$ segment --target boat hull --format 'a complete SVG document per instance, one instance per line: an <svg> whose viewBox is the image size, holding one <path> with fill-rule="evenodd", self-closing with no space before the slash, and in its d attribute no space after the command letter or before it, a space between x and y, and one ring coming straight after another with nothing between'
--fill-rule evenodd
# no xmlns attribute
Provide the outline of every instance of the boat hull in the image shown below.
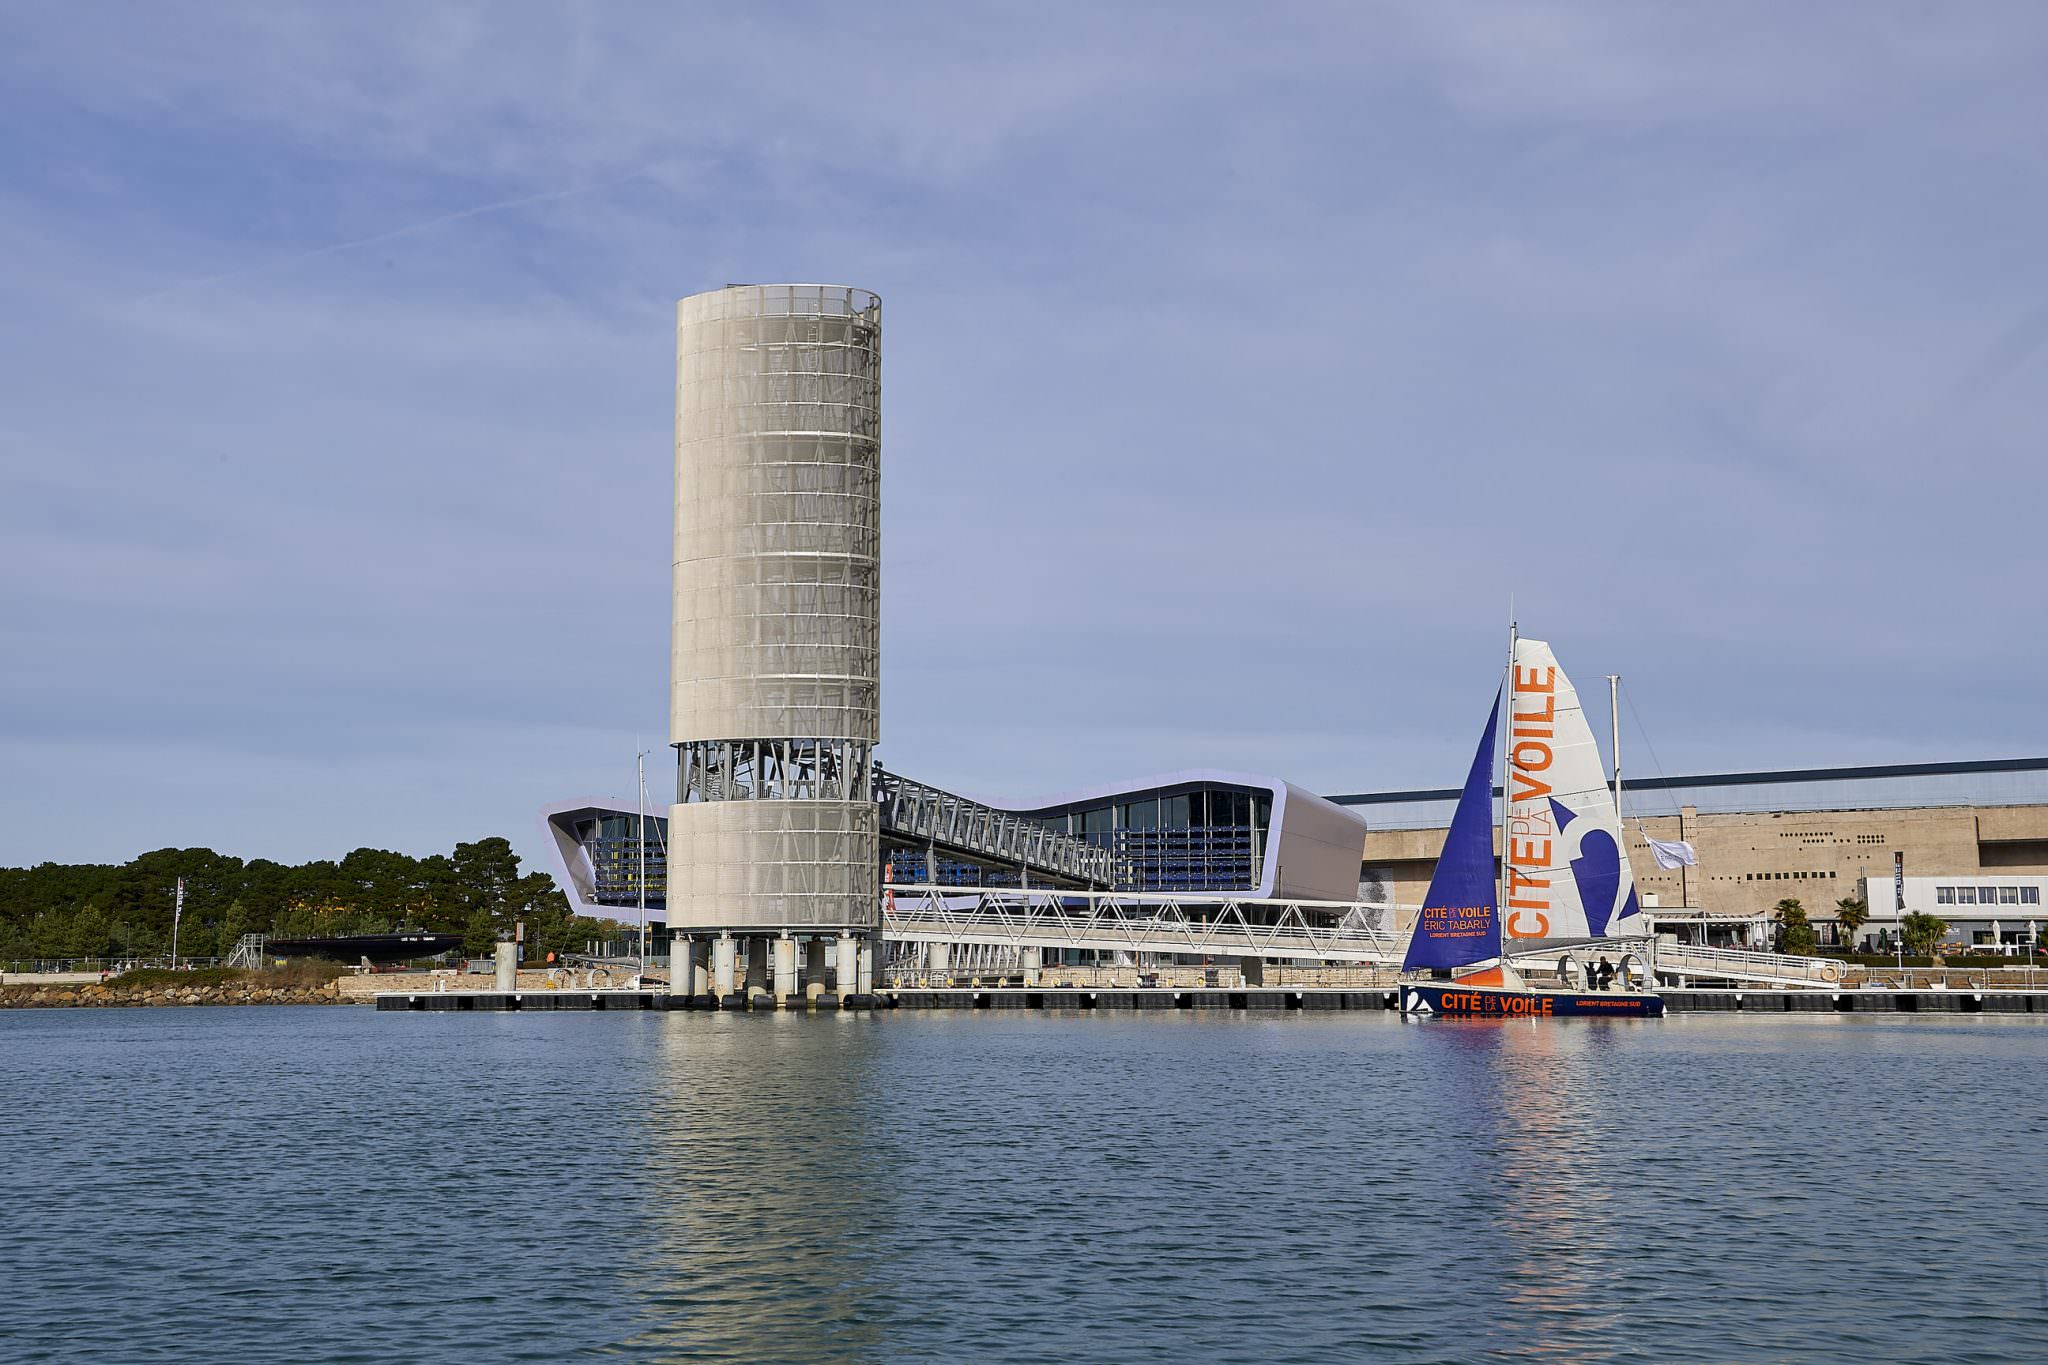
<svg viewBox="0 0 2048 1365"><path fill-rule="evenodd" d="M267 940L266 956L283 958L312 957L354 963L366 958L373 963L388 963L420 959L459 949L464 941L460 935L418 931L402 931L392 933Z"/></svg>
<svg viewBox="0 0 2048 1365"><path fill-rule="evenodd" d="M1421 1016L1512 1018L1593 1017L1651 1018L1663 1016L1664 1002L1658 994L1638 992L1580 992L1464 985L1453 983L1411 983L1400 986L1401 1012Z"/></svg>

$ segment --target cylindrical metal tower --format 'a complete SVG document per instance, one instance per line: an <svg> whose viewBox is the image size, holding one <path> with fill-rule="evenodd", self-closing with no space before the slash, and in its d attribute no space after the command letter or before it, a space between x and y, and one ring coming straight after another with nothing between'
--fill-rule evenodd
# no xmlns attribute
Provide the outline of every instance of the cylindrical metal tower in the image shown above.
<svg viewBox="0 0 2048 1365"><path fill-rule="evenodd" d="M879 813L870 788L870 751L879 737L880 301L873 293L840 285L732 286L682 299L678 306L671 738L678 755L677 798L669 822L667 923L677 934L846 931L865 941L879 926Z"/></svg>

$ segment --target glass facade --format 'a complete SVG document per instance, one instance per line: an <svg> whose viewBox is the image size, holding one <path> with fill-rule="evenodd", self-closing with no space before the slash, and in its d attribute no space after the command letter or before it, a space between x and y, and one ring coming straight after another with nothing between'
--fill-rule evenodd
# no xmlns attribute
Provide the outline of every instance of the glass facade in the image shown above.
<svg viewBox="0 0 2048 1365"><path fill-rule="evenodd" d="M607 906L638 907L641 869L637 812L606 813L595 818L577 821L572 832L592 868L593 900ZM650 813L646 819L646 846L645 867L647 904L658 909L666 904L667 821Z"/></svg>
<svg viewBox="0 0 2048 1365"><path fill-rule="evenodd" d="M1093 803L1078 803L1026 813L1030 819L1110 850L1130 869L1133 885L1119 889L1155 892L1234 891L1259 886L1271 817L1272 793L1266 789L1219 785L1190 785L1119 794Z"/></svg>
<svg viewBox="0 0 2048 1365"><path fill-rule="evenodd" d="M925 850L902 846L887 849L884 856L884 880L895 883L912 883L969 888L1020 888L1024 881L1017 867L991 864L940 854L934 858Z"/></svg>

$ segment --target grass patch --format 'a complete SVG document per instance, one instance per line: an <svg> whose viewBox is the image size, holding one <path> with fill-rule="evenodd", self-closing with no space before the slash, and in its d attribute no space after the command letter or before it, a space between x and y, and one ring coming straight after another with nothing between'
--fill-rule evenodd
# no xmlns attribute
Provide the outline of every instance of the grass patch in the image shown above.
<svg viewBox="0 0 2048 1365"><path fill-rule="evenodd" d="M261 969L247 974L252 984L270 987L317 987L325 985L349 973L351 968L342 963L321 959L290 960L285 966Z"/></svg>

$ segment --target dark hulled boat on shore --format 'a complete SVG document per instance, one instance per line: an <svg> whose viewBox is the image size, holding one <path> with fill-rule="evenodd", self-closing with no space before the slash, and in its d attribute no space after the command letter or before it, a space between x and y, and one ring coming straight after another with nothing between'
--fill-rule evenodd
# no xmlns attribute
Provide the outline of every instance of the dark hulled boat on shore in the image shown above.
<svg viewBox="0 0 2048 1365"><path fill-rule="evenodd" d="M264 952L271 957L314 957L353 963L366 959L374 964L391 963L435 956L459 949L463 941L460 935L410 930L389 933L345 935L268 940Z"/></svg>

